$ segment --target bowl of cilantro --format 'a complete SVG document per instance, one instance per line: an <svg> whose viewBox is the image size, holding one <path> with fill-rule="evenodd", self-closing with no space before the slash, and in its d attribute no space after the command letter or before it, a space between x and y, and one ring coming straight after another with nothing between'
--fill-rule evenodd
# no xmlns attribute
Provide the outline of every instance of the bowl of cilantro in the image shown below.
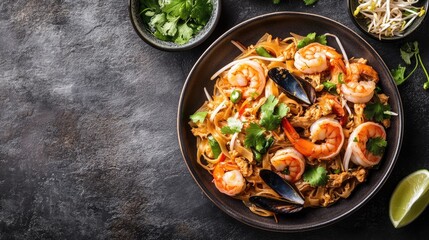
<svg viewBox="0 0 429 240"><path fill-rule="evenodd" d="M184 51L195 47L205 41L215 28L219 19L221 7L221 0L216 0L129 0L129 13L132 24L139 37L151 46L164 51Z"/></svg>

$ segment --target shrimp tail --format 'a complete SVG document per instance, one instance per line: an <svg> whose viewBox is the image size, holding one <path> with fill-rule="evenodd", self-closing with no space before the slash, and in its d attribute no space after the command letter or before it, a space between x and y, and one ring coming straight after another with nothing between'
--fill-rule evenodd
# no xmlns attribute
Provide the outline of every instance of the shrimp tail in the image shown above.
<svg viewBox="0 0 429 240"><path fill-rule="evenodd" d="M296 150L305 156L311 156L313 153L314 145L312 142L302 139L287 119L285 116L282 120L282 126L285 133L290 142L292 143Z"/></svg>
<svg viewBox="0 0 429 240"><path fill-rule="evenodd" d="M217 164L214 169L212 174L215 181L216 180L220 180L224 174L224 169L219 165L221 164Z"/></svg>

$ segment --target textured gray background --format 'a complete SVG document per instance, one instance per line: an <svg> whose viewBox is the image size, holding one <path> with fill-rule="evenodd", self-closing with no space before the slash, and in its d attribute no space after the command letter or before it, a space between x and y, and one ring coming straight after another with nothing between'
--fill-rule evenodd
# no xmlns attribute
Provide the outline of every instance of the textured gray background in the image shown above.
<svg viewBox="0 0 429 240"><path fill-rule="evenodd" d="M214 39L239 22L264 13L288 10L317 13L341 22L357 31L346 11L346 1L320 0L315 6L307 7L299 0L284 0L278 5L273 5L270 0L224 0L221 20L214 33L205 44L193 50L179 53L168 53L151 48L139 39L128 19L127 1L75 0L1 0L0 5L0 239L166 239L256 239L260 238L315 239L425 239L429 234L429 210L425 211L413 224L395 231L388 218L388 202L395 185L406 175L420 168L429 168L428 127L429 92L422 89L424 75L421 69L399 89L404 103L405 119L404 143L398 162L389 179L377 195L362 208L344 220L328 227L311 232L291 234L271 233L248 227L224 214L207 199L192 179L181 157L176 137L176 111L181 87L192 66L201 54ZM374 46L391 69L400 63L398 48L403 41L392 43L381 43L358 32ZM419 39L424 63L429 67L429 46L427 42L429 24L427 20L425 26L406 40Z"/></svg>

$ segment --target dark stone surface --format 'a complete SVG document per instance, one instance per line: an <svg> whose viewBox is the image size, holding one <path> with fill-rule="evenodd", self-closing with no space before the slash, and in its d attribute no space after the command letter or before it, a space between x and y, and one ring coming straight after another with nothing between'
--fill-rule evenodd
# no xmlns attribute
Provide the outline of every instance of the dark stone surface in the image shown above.
<svg viewBox="0 0 429 240"><path fill-rule="evenodd" d="M310 232L291 234L272 233L248 227L224 214L207 199L192 179L181 157L176 137L176 110L181 88L190 69L201 54L214 39L239 22L264 13L287 10L316 13L338 21L357 31L346 11L346 1L321 0L314 6L306 7L301 0L284 0L278 5L271 4L271 0L223 1L222 16L217 29L205 44L191 51L178 53L160 52L143 43L134 32L128 19L127 1L35 0L2 0L0 7L0 239L249 239L272 238L297 239L427 239L429 215L428 209L411 225L397 230L391 225L388 215L388 203L393 189L402 178L416 170L429 167L429 128L427 123L429 115L429 92L422 89L425 78L422 70L418 69L412 78L399 88L404 105L405 119L405 134L401 154L390 178L376 196L359 210L342 221L328 227ZM400 62L398 47L405 41L419 40L423 61L429 68L429 20L417 33L403 41L392 43L381 43L358 32L373 45L391 69Z"/></svg>

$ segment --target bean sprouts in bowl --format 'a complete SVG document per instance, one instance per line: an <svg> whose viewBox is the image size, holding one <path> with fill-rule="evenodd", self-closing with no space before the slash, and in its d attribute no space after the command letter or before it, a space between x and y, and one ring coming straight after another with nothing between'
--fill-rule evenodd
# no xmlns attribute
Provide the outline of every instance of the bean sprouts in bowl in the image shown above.
<svg viewBox="0 0 429 240"><path fill-rule="evenodd" d="M250 226L267 230L281 232L291 232L304 231L319 228L333 223L342 219L362 206L370 200L383 185L393 168L399 153L403 132L403 115L402 104L395 84L386 65L373 48L358 35L343 25L325 17L306 13L286 12L278 12L260 16L246 21L236 26L224 34L207 49L193 67L184 85L179 102L177 124L178 139L184 160L193 178L209 199L228 215ZM201 166L197 157L197 138L193 135L190 123L190 117L207 101L206 88L209 96L213 93L215 81L210 79L217 71L232 62L242 51L230 42L240 42L242 46L249 46L256 43L266 33L283 39L294 33L302 36L315 31L320 34L330 33L338 37L349 57L357 56L367 59L369 64L378 72L380 79L379 85L390 98L391 111L399 115L391 118L391 125L386 131L388 146L385 151L382 160L376 169L372 169L367 180L357 187L347 199L341 199L331 206L318 208L307 207L291 215L277 214L276 218L270 217L264 217L253 213L242 201L220 192L215 185L212 174ZM336 49L341 49L335 39L330 38L328 45ZM293 201L298 209L301 201L299 198ZM256 196L255 201L266 201ZM271 178L268 172L264 172L266 178Z"/></svg>
<svg viewBox="0 0 429 240"><path fill-rule="evenodd" d="M349 13L356 25L364 32L375 39L382 40L396 40L401 39L409 35L419 28L425 20L427 13L429 4L428 0L348 0Z"/></svg>

